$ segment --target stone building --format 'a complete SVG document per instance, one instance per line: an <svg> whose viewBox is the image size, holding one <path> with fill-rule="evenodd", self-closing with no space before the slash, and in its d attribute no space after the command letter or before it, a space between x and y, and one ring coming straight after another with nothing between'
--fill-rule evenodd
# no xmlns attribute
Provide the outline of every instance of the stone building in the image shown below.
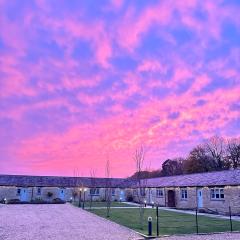
<svg viewBox="0 0 240 240"><path fill-rule="evenodd" d="M240 170L229 170L227 171L223 171L204 173L182 175L165 177L156 178L144 180L141 184L141 187L145 189L142 192L143 197L141 198L149 204L157 204L161 206L178 208L181 209L197 209L208 212L213 212L223 214L229 213L229 206L233 214L240 214ZM136 194L137 190L133 191L133 195L135 193L134 199L137 200Z"/></svg>
<svg viewBox="0 0 240 240"><path fill-rule="evenodd" d="M110 189L108 190L111 191L111 197L112 201L125 201L125 192L122 186L124 185L125 179L115 178L99 178L75 177L65 177L43 176L33 176L11 175L0 175L0 201L15 202L41 202L68 201L74 200L74 198L79 199L79 197L87 201L91 199L91 197L93 201L101 201L105 199L106 189Z"/></svg>
<svg viewBox="0 0 240 240"><path fill-rule="evenodd" d="M106 198L106 189L110 189L112 201L125 201L131 199L136 202L141 201L151 204L182 209L198 209L203 211L224 214L228 213L230 207L233 214L240 214L240 170L229 170L216 172L192 174L164 177L142 180L140 186L134 179L112 178L108 179L104 178L70 177L27 176L11 175L0 175L0 201L6 200L8 202L15 200L23 202L53 202L58 200L69 201L79 197L83 200L104 201Z"/></svg>

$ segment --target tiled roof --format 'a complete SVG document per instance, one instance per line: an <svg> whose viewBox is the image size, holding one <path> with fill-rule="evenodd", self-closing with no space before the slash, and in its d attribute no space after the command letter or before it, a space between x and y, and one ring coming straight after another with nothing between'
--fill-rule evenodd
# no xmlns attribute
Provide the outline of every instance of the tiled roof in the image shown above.
<svg viewBox="0 0 240 240"><path fill-rule="evenodd" d="M240 187L240 169L238 170L232 170L222 171L203 173L191 174L174 176L155 178L144 180L143 179L143 184L147 186L148 187L169 187L200 186L198 187L205 186L213 186L234 185L239 185Z"/></svg>
<svg viewBox="0 0 240 240"><path fill-rule="evenodd" d="M107 186L116 187L121 187L121 185L125 180L126 179L116 178L110 178L109 181L105 178L94 178L94 180L91 179L93 178L87 177L66 177L44 176L35 176L13 175L0 175L0 186L30 186L28 187L35 186L40 186L61 187L82 187L80 186L87 187L103 187Z"/></svg>
<svg viewBox="0 0 240 240"><path fill-rule="evenodd" d="M105 187L107 186L124 188L135 187L137 186L134 179L114 178L110 178L110 181L108 182L107 178L94 178L94 180L89 177L66 177L44 176L35 176L13 175L0 175L0 186L39 186L62 187ZM226 171L203 173L182 175L156 178L142 180L143 185L147 187L167 187L204 186L240 185L240 170L230 170Z"/></svg>

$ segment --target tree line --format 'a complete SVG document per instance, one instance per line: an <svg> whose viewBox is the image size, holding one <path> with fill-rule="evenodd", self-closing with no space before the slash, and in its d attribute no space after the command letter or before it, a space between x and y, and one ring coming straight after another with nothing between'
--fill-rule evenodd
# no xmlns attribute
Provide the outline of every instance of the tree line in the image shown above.
<svg viewBox="0 0 240 240"><path fill-rule="evenodd" d="M151 178L165 176L169 176L186 174L207 172L234 169L240 168L240 138L232 138L228 139L218 136L214 136L201 144L195 147L191 150L186 158L178 157L179 158L168 159L163 162L161 169L152 171L145 170L140 172L141 178ZM140 177L135 175L140 173L136 172L132 177Z"/></svg>

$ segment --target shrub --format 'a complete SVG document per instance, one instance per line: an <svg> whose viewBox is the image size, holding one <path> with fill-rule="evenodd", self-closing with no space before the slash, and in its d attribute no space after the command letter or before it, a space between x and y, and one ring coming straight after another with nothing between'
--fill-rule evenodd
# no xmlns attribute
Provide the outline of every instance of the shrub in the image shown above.
<svg viewBox="0 0 240 240"><path fill-rule="evenodd" d="M40 198L35 198L37 199L32 200L31 203L36 204L42 204L46 202Z"/></svg>
<svg viewBox="0 0 240 240"><path fill-rule="evenodd" d="M54 198L53 201L53 203L60 204L62 204L66 202L59 198Z"/></svg>
<svg viewBox="0 0 240 240"><path fill-rule="evenodd" d="M9 199L8 201L7 199L7 204L19 204L22 202L18 199Z"/></svg>
<svg viewBox="0 0 240 240"><path fill-rule="evenodd" d="M53 195L53 193L51 192L47 192L47 197L51 198Z"/></svg>
<svg viewBox="0 0 240 240"><path fill-rule="evenodd" d="M133 202L133 200L134 200L132 195L128 195L126 199L128 202Z"/></svg>

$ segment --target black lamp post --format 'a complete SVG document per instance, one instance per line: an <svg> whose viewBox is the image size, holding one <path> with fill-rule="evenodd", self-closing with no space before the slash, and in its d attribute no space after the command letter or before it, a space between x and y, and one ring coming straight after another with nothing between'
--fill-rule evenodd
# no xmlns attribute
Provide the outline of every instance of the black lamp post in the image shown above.
<svg viewBox="0 0 240 240"><path fill-rule="evenodd" d="M87 188L84 188L83 191L83 207L82 207L84 210L85 200L85 194L87 190Z"/></svg>
<svg viewBox="0 0 240 240"><path fill-rule="evenodd" d="M78 206L81 207L81 197L82 189L80 187L79 192L79 202Z"/></svg>

